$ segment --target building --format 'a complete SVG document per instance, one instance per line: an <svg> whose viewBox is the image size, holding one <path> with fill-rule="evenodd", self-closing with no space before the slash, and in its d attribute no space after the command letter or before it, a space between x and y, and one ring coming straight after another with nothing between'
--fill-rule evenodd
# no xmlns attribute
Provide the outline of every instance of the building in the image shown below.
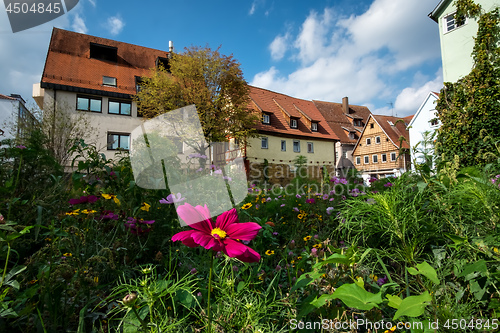
<svg viewBox="0 0 500 333"><path fill-rule="evenodd" d="M354 148L353 153L354 163L356 168L361 174L365 182L372 178L396 177L408 170L410 166L409 141L409 133L407 128L412 116L404 118L399 118L391 116L377 115L370 115L364 128Z"/></svg>
<svg viewBox="0 0 500 333"><path fill-rule="evenodd" d="M264 166L268 171L266 175L269 183L287 185L295 176L295 169L294 160L299 156L305 156L307 160L307 174L309 178L320 180L324 171L333 176L335 168L335 146L339 139L331 129L326 120L316 106L314 102L295 98L268 90L250 86L250 109L260 114L262 121L256 126L260 137L249 140L249 146L245 148L244 156L246 157L247 168L250 172L249 179L260 180L264 177Z"/></svg>
<svg viewBox="0 0 500 333"><path fill-rule="evenodd" d="M409 134L409 138L411 145L411 151L412 171L415 171L415 164L425 163L424 156L424 152L430 156L434 155L432 143L426 144L424 137L429 140L440 126L440 122L436 113L435 104L438 99L439 94L435 92L429 92L427 96L408 125Z"/></svg>
<svg viewBox="0 0 500 333"><path fill-rule="evenodd" d="M348 97L343 97L342 103L338 103L319 101L313 101L315 105L327 122L331 130L339 139L336 144L336 175L339 176L346 173L348 169L355 168L354 162L352 154L354 148L371 113L369 109L365 106L351 105L349 103Z"/></svg>
<svg viewBox="0 0 500 333"><path fill-rule="evenodd" d="M26 108L24 99L20 95L14 94L7 96L0 93L0 140L9 139L17 139L21 142L25 139L32 129L38 126L38 121L28 109Z"/></svg>
<svg viewBox="0 0 500 333"><path fill-rule="evenodd" d="M467 18L457 21L454 16L456 12L456 8L453 0L441 0L432 12L428 16L433 20L438 23L439 28L444 82L454 82L470 73L473 65L473 59L471 56L474 44L474 37L477 35L478 25L475 19ZM485 11L490 11L499 5L498 0L473 0L477 3L480 4Z"/></svg>
<svg viewBox="0 0 500 333"><path fill-rule="evenodd" d="M149 74L151 69L168 63L169 52L144 47L102 38L54 28L52 34L41 81L33 86L33 97L44 113L51 112L67 112L71 115L86 113L91 128L97 133L95 137L84 138L88 143L92 143L109 158L114 158L116 150L129 148L131 131L140 125L143 117L137 112L137 105L132 99L137 91L140 78Z"/></svg>

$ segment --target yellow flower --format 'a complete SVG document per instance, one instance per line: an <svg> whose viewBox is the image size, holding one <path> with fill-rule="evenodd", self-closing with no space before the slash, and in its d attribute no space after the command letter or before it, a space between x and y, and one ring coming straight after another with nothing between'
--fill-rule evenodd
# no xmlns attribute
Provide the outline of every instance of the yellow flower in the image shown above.
<svg viewBox="0 0 500 333"><path fill-rule="evenodd" d="M67 257L71 257L72 255L72 253L64 253L63 256Z"/></svg>
<svg viewBox="0 0 500 333"><path fill-rule="evenodd" d="M274 254L274 251L272 250L268 250L264 253L269 256Z"/></svg>
<svg viewBox="0 0 500 333"><path fill-rule="evenodd" d="M94 210L90 210L84 209L86 210L82 210L81 213L86 214L92 214L97 212Z"/></svg>
<svg viewBox="0 0 500 333"><path fill-rule="evenodd" d="M75 215L79 215L80 209L76 209L76 210L69 212L68 212L64 214L70 216Z"/></svg>
<svg viewBox="0 0 500 333"><path fill-rule="evenodd" d="M244 210L251 208L252 207L252 203L247 203L245 204L240 208Z"/></svg>
<svg viewBox="0 0 500 333"><path fill-rule="evenodd" d="M303 219L304 215L302 214L300 214L296 217L300 220Z"/></svg>
<svg viewBox="0 0 500 333"><path fill-rule="evenodd" d="M147 204L149 203L144 202L140 209L144 211L149 211L149 210L151 206L152 205Z"/></svg>
<svg viewBox="0 0 500 333"><path fill-rule="evenodd" d="M113 195L108 194L104 193L100 194L102 195L102 197L108 200L114 197L113 196Z"/></svg>
<svg viewBox="0 0 500 333"><path fill-rule="evenodd" d="M311 236L307 236L302 239L307 242L309 240L313 237Z"/></svg>
<svg viewBox="0 0 500 333"><path fill-rule="evenodd" d="M264 199L263 197L261 200L261 203L265 203L266 201L265 197Z"/></svg>
<svg viewBox="0 0 500 333"><path fill-rule="evenodd" d="M494 249L493 247L493 252L498 254L499 253L499 249L495 247Z"/></svg>
<svg viewBox="0 0 500 333"><path fill-rule="evenodd" d="M95 278L94 276L94 281L97 285L99 279L98 279L97 275Z"/></svg>
<svg viewBox="0 0 500 333"><path fill-rule="evenodd" d="M370 274L369 277L370 278L376 282L377 282L378 278L376 275L372 274Z"/></svg>
<svg viewBox="0 0 500 333"><path fill-rule="evenodd" d="M302 256L298 256L297 259L297 260L301 260L302 258Z"/></svg>
<svg viewBox="0 0 500 333"><path fill-rule="evenodd" d="M319 244L314 244L313 247L318 249L321 248L322 248L322 243L317 243Z"/></svg>

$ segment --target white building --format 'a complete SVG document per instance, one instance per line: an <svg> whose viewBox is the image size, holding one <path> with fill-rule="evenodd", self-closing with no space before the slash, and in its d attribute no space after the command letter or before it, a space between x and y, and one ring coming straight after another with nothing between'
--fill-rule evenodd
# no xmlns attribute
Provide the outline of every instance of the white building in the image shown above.
<svg viewBox="0 0 500 333"><path fill-rule="evenodd" d="M20 95L12 94L8 96L0 94L0 140L20 138L21 140L26 137L27 133L38 123L36 119L26 108L24 99Z"/></svg>

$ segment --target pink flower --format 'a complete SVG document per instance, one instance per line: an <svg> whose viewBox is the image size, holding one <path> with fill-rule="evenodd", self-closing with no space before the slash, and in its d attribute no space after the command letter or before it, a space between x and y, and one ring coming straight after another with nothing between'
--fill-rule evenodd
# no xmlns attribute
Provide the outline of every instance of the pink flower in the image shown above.
<svg viewBox="0 0 500 333"><path fill-rule="evenodd" d="M181 193L177 193L176 195L172 194L170 194L165 198L161 198L163 199L159 200L159 203L164 204L171 204L183 201L186 198L182 198L182 197Z"/></svg>
<svg viewBox="0 0 500 333"><path fill-rule="evenodd" d="M314 198L310 198L306 200L306 203L310 204L314 204L315 202Z"/></svg>
<svg viewBox="0 0 500 333"><path fill-rule="evenodd" d="M93 203L100 199L99 198L99 197L92 195L88 195L90 196L82 196L79 198L78 199L74 198L69 200L69 204L72 205L74 205L86 203Z"/></svg>
<svg viewBox="0 0 500 333"><path fill-rule="evenodd" d="M244 241L251 241L257 234L261 227L259 224L251 222L239 223L236 209L229 210L218 216L215 224L210 217L210 212L207 206L199 206L194 207L187 203L177 207L177 212L180 218L190 225L193 229L177 233L172 237L172 241L180 241L185 245L189 247L194 247L201 246L207 249L211 249L216 252L221 251L230 257L234 257L244 262L256 262L260 260L260 255L255 251L241 242ZM202 221L197 223L192 224L193 221Z"/></svg>
<svg viewBox="0 0 500 333"><path fill-rule="evenodd" d="M22 150L28 148L26 146L22 145L18 145L15 147Z"/></svg>

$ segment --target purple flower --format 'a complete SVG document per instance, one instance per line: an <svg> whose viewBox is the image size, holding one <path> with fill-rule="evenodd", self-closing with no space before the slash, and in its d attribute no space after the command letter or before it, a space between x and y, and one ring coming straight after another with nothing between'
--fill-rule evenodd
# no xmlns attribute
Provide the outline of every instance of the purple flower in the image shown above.
<svg viewBox="0 0 500 333"><path fill-rule="evenodd" d="M272 200L273 199L269 197L265 200L268 202Z"/></svg>
<svg viewBox="0 0 500 333"><path fill-rule="evenodd" d="M306 203L310 204L314 204L315 203L315 199L313 198L308 198L310 199L306 199Z"/></svg>
<svg viewBox="0 0 500 333"><path fill-rule="evenodd" d="M26 146L22 145L16 145L18 146L14 147L22 150L28 148Z"/></svg>
<svg viewBox="0 0 500 333"><path fill-rule="evenodd" d="M233 181L232 180L232 178L227 176L223 176L222 179L227 180L229 182Z"/></svg>
<svg viewBox="0 0 500 333"><path fill-rule="evenodd" d="M232 269L234 272L238 272L239 270L238 266L234 265L233 264Z"/></svg>
<svg viewBox="0 0 500 333"><path fill-rule="evenodd" d="M96 202L99 198L99 197L92 195L88 195L90 196L82 196L79 198L78 199L74 198L69 200L69 204L72 205L74 205L86 203L92 203Z"/></svg>
<svg viewBox="0 0 500 333"><path fill-rule="evenodd" d="M378 180L377 178L373 177L369 179L369 182L372 183Z"/></svg>
<svg viewBox="0 0 500 333"><path fill-rule="evenodd" d="M217 169L219 170L214 171L214 174L222 174L222 170L221 169Z"/></svg>
<svg viewBox="0 0 500 333"><path fill-rule="evenodd" d="M118 220L119 218L119 216L113 212L111 211L104 211L99 218L101 220Z"/></svg>
<svg viewBox="0 0 500 333"><path fill-rule="evenodd" d="M274 237L275 236L279 235L279 233L277 232L273 232Z"/></svg>
<svg viewBox="0 0 500 333"><path fill-rule="evenodd" d="M186 198L182 198L181 193L177 193L177 195L171 194L170 194L165 198L167 199L163 198L160 201L159 199L159 203L164 204L171 204L183 201Z"/></svg>
<svg viewBox="0 0 500 333"><path fill-rule="evenodd" d="M198 292L197 295L197 297L202 297L202 293L200 292Z"/></svg>
<svg viewBox="0 0 500 333"><path fill-rule="evenodd" d="M191 274L193 275L197 273L197 269L196 268L192 268L190 271Z"/></svg>
<svg viewBox="0 0 500 333"><path fill-rule="evenodd" d="M328 196L330 195L326 194L324 195L323 196L323 200L326 200L330 197Z"/></svg>
<svg viewBox="0 0 500 333"><path fill-rule="evenodd" d="M334 207L328 207L326 210L327 214L330 215L331 215L332 211L333 213Z"/></svg>
<svg viewBox="0 0 500 333"><path fill-rule="evenodd" d="M279 265L277 265L275 269L275 270L279 272L280 270L281 272L282 267Z"/></svg>
<svg viewBox="0 0 500 333"><path fill-rule="evenodd" d="M287 205L283 204L281 205L279 206L281 207L285 207Z"/></svg>
<svg viewBox="0 0 500 333"><path fill-rule="evenodd" d="M392 187L393 185L393 184L389 182L385 184L384 183L384 187Z"/></svg>
<svg viewBox="0 0 500 333"><path fill-rule="evenodd" d="M124 224L125 227L133 234L138 235L146 233L150 231L151 225L155 222L154 220L150 220L146 221L141 219L137 219L130 216Z"/></svg>
<svg viewBox="0 0 500 333"><path fill-rule="evenodd" d="M296 194L296 198L301 198L301 195L300 194Z"/></svg>
<svg viewBox="0 0 500 333"><path fill-rule="evenodd" d="M319 237L318 233L317 235L316 233L313 237L314 239L318 239Z"/></svg>
<svg viewBox="0 0 500 333"><path fill-rule="evenodd" d="M293 210L297 212L301 211L296 207L293 207Z"/></svg>
<svg viewBox="0 0 500 333"><path fill-rule="evenodd" d="M335 198L330 198L329 200L330 202L335 200L333 199Z"/></svg>
<svg viewBox="0 0 500 333"><path fill-rule="evenodd" d="M312 248L311 251L311 256L316 257L318 256L317 251L317 249L316 248Z"/></svg>
<svg viewBox="0 0 500 333"><path fill-rule="evenodd" d="M348 183L347 179L343 178L341 178L339 182L342 184L347 185Z"/></svg>
<svg viewBox="0 0 500 333"><path fill-rule="evenodd" d="M388 282L388 280L387 276L383 276L385 277L378 279L376 283L377 283L377 285L381 286Z"/></svg>

